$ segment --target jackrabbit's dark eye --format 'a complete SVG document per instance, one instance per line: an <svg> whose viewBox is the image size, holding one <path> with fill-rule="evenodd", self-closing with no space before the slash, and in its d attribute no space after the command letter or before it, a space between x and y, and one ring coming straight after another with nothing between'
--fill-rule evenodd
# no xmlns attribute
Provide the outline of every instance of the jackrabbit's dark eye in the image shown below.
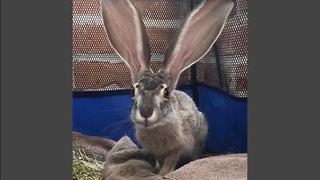
<svg viewBox="0 0 320 180"><path fill-rule="evenodd" d="M168 88L165 88L164 91L164 97L167 98L168 98L170 94Z"/></svg>
<svg viewBox="0 0 320 180"><path fill-rule="evenodd" d="M140 86L139 82L138 84L137 82L134 86L134 88L139 88Z"/></svg>

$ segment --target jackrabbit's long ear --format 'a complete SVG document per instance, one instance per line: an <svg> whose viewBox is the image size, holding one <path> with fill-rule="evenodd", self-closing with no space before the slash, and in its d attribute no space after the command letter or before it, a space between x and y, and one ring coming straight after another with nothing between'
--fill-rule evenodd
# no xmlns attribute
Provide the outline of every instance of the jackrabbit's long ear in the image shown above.
<svg viewBox="0 0 320 180"><path fill-rule="evenodd" d="M130 0L100 0L101 8L101 12L105 29L110 43L113 48L121 58L129 67L133 76L144 70L149 70L150 52L150 47L148 37L140 14L134 5Z"/></svg>
<svg viewBox="0 0 320 180"><path fill-rule="evenodd" d="M204 55L208 53L220 34L226 22L228 16L232 9L233 9L234 3L232 0L205 0L191 12L181 26L175 37L174 42L167 50L164 62L164 71L169 74L170 78L170 84L174 89L179 77L180 73L201 59Z"/></svg>

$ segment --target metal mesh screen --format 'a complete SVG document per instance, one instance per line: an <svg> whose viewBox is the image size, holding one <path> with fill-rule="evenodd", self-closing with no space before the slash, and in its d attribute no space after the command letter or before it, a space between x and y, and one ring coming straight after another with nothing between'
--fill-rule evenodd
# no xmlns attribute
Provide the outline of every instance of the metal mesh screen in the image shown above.
<svg viewBox="0 0 320 180"><path fill-rule="evenodd" d="M131 87L131 80L129 68L125 64L116 54L108 43L106 35L103 28L102 19L100 15L99 0L73 0L73 91L88 91L111 90L127 89ZM134 0L135 5L141 13L145 24L150 41L152 54L151 65L154 70L159 68L164 58L165 49L170 41L173 37L182 20L190 10L190 0L177 1L173 0ZM185 84L190 82L190 72L188 69L180 78L180 84Z"/></svg>
<svg viewBox="0 0 320 180"><path fill-rule="evenodd" d="M197 81L214 87L218 87L232 95L239 97L247 97L248 90L247 89L248 67L248 19L247 12L248 0L236 0L236 5L234 9L231 13L225 26L222 32L214 46L211 50L200 62L196 64L197 68Z"/></svg>
<svg viewBox="0 0 320 180"><path fill-rule="evenodd" d="M91 91L114 90L127 89L131 88L131 80L129 68L125 64L116 54L108 43L106 34L103 28L102 19L100 15L99 0L73 0L73 91ZM235 11L228 21L216 45L207 56L204 57L196 66L197 73L196 74L198 82L223 89L236 96L246 97L247 93L247 53L248 49L247 40L247 0L239 0ZM173 37L185 16L190 12L191 6L191 0L133 0L136 6L141 13L144 22L146 26L150 42L152 54L151 63L152 68L157 71L163 61L165 49ZM190 84L192 81L190 68L180 76L179 84Z"/></svg>

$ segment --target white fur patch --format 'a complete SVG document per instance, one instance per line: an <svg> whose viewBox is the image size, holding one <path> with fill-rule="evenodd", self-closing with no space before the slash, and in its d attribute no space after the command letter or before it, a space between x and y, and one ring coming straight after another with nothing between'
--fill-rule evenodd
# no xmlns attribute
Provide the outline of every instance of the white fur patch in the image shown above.
<svg viewBox="0 0 320 180"><path fill-rule="evenodd" d="M140 113L139 109L137 109L135 113L135 121L136 121L140 123L144 123L145 119L145 117L144 119Z"/></svg>
<svg viewBox="0 0 320 180"><path fill-rule="evenodd" d="M142 97L140 94L136 99L137 103L137 106L140 107L141 105L142 99L141 101Z"/></svg>
<svg viewBox="0 0 320 180"><path fill-rule="evenodd" d="M159 106L160 106L161 101L161 97L159 95L155 95L154 99L155 98L156 105Z"/></svg>

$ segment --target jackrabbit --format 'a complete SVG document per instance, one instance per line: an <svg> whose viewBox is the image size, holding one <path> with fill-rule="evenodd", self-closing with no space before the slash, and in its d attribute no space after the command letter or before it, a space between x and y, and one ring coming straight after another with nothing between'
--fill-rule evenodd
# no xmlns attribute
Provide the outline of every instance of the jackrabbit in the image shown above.
<svg viewBox="0 0 320 180"><path fill-rule="evenodd" d="M163 66L158 72L154 73L149 64L151 56L149 40L140 14L134 5L130 0L101 0L101 12L105 29L110 43L113 48L123 61L127 64L131 71L134 93L131 117L135 125L136 137L142 147L146 149L152 153L159 163L161 168L159 174L164 175L172 171L177 167L178 163L187 162L196 158L203 146L207 135L207 123L203 114L198 111L193 101L188 95L181 91L175 90L179 76L183 71L201 59L210 49L219 36L234 5L233 0L205 0L190 13L182 24L175 37L173 42L167 50L165 56Z"/></svg>

